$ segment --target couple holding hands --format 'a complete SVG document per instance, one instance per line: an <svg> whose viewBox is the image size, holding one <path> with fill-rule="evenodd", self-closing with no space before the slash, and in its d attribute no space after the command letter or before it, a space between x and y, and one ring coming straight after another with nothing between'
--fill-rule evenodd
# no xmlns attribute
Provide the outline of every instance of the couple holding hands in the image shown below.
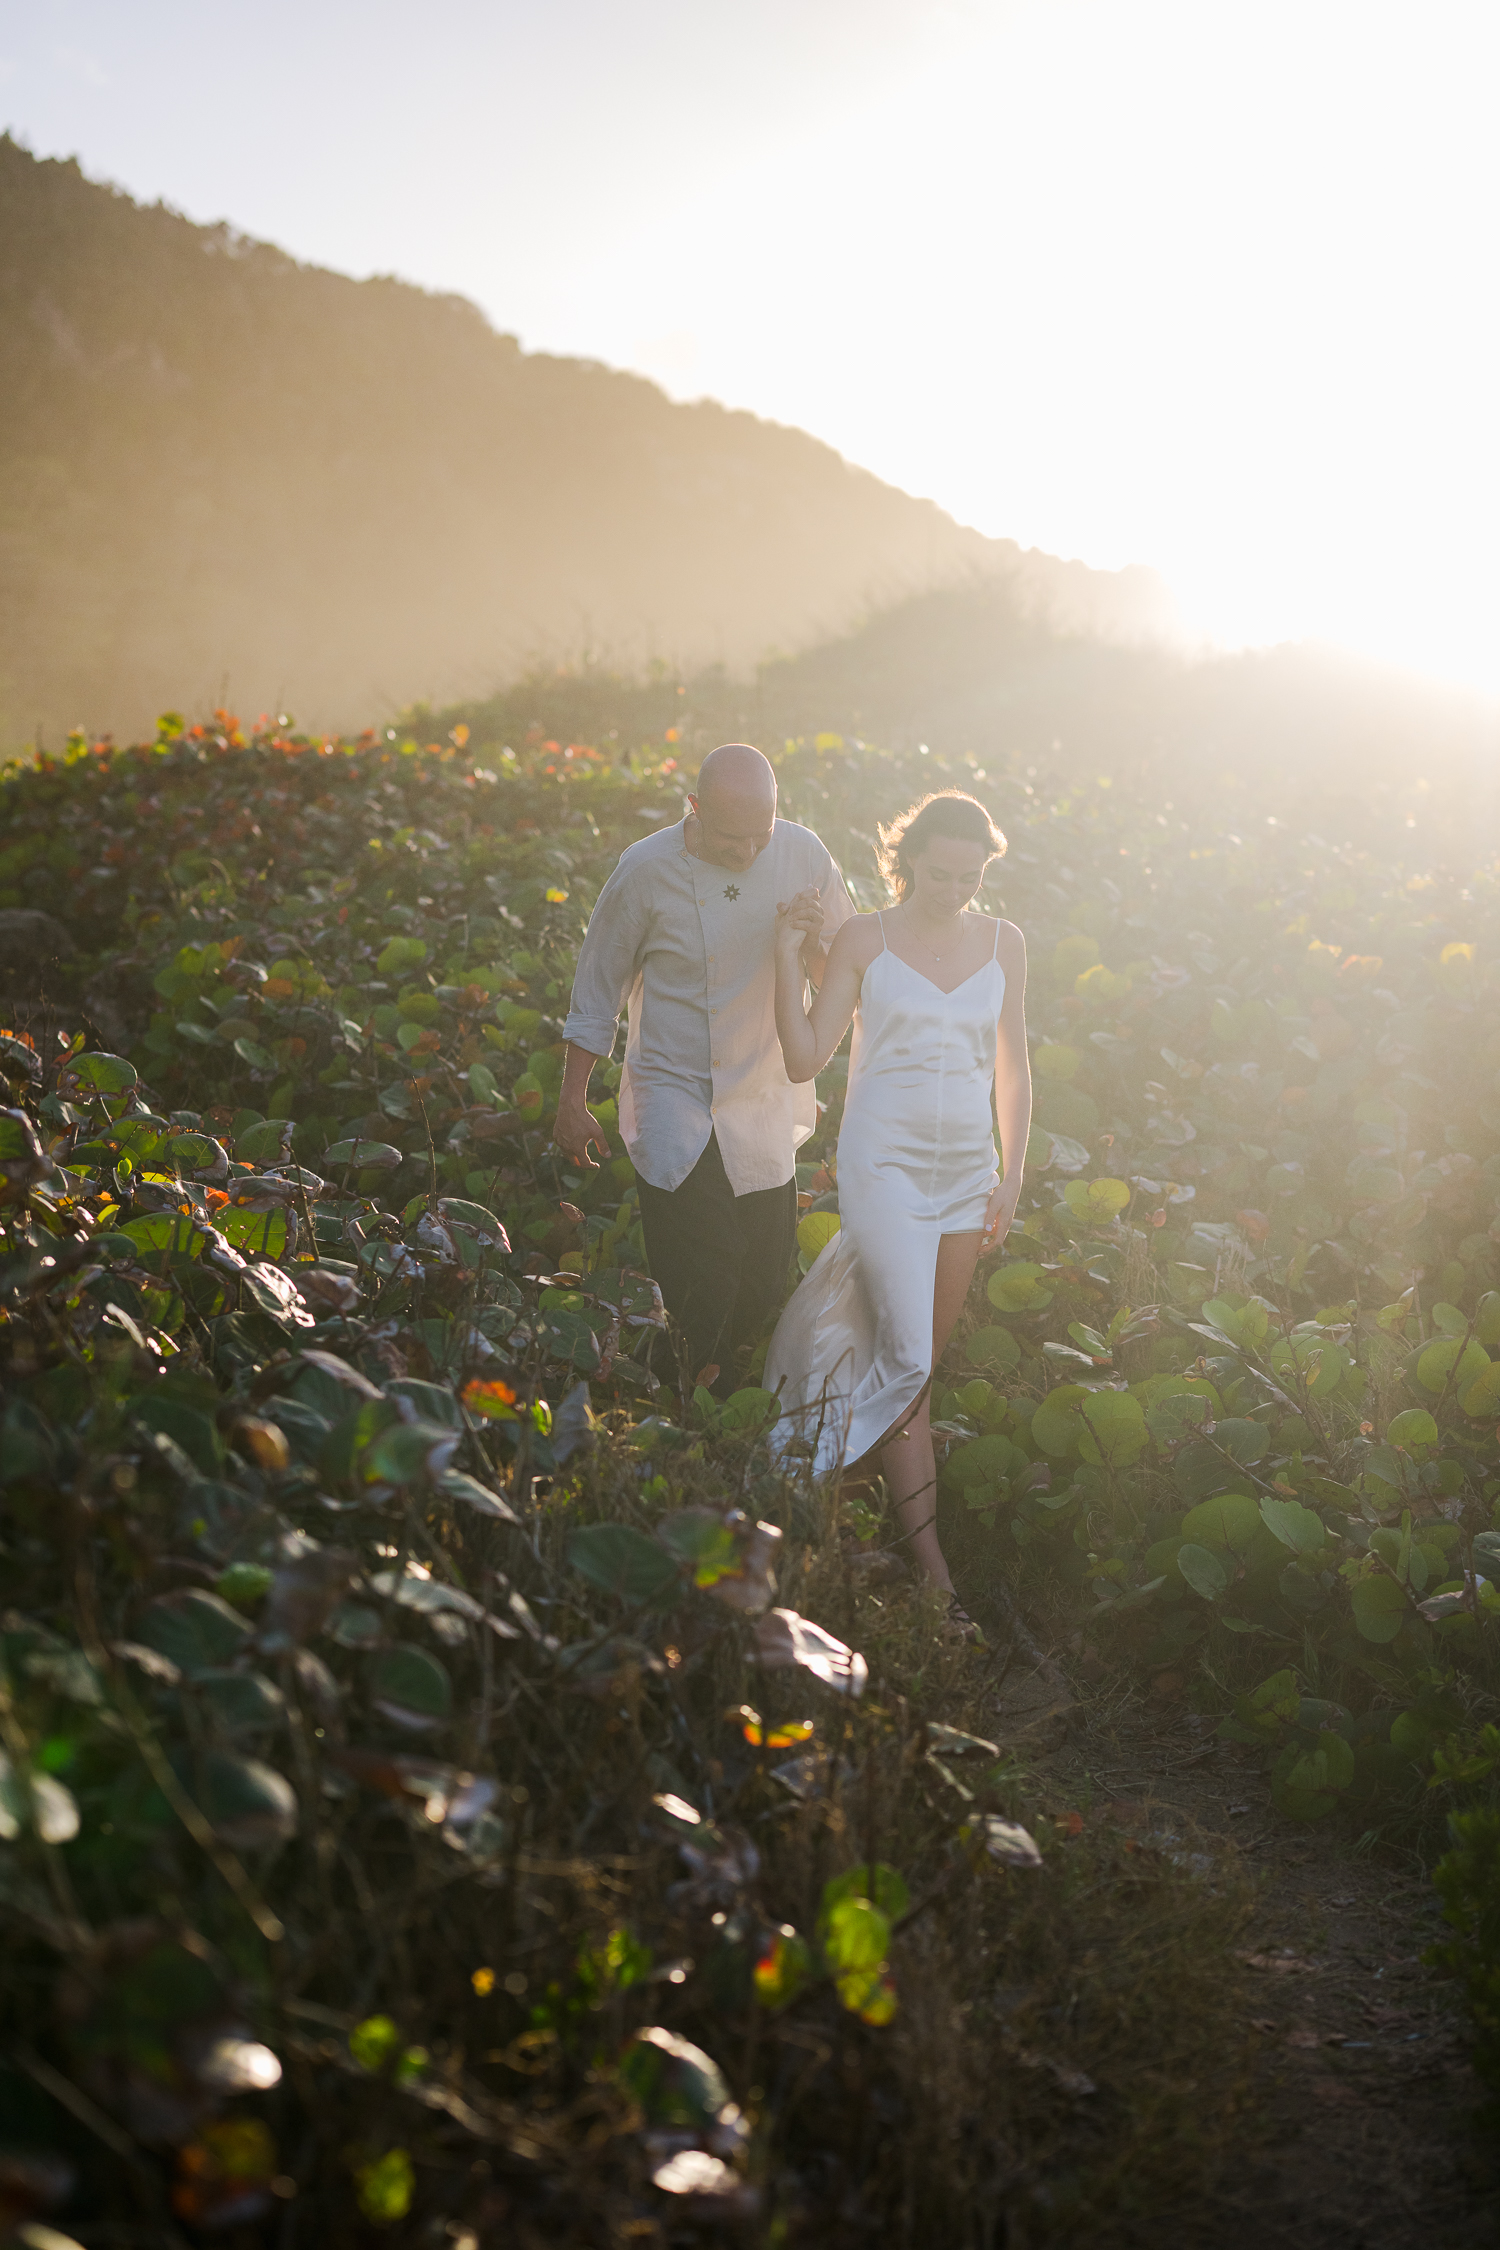
<svg viewBox="0 0 1500 2250"><path fill-rule="evenodd" d="M776 775L758 749L730 743L706 757L684 820L627 848L599 897L581 949L565 1032L568 1048L555 1132L558 1147L581 1166L609 1147L586 1102L590 1070L613 1046L620 1013L630 1019L619 1101L620 1130L636 1172L648 1263L681 1338L688 1374L720 1366L715 1387L731 1390L730 1363L782 1302L797 1224L794 1152L816 1127L813 1081L854 1025L837 1167L840 1226L780 1313L762 1377L788 1417L777 1433L806 1439L818 1474L878 1457L915 1569L949 1596L954 1626L968 1630L935 1529L936 1468L928 1414L932 1374L965 1300L980 1251L1000 1244L1014 1219L1030 1122L1031 1090L1024 1021L1025 943L1016 926L969 910L1003 838L978 800L954 790L929 796L881 829L881 865L894 899L881 913L856 914L831 854L810 830L778 818Z"/></svg>

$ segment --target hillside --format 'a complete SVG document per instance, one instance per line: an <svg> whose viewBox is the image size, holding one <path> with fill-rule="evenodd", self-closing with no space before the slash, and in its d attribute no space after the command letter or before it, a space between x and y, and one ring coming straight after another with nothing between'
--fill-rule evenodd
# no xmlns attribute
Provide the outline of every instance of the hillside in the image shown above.
<svg viewBox="0 0 1500 2250"><path fill-rule="evenodd" d="M773 746L819 735L969 761L1005 808L1006 770L1062 772L1074 786L1102 773L1132 801L1198 801L1208 819L1255 828L1299 820L1316 835L1340 841L1380 831L1380 848L1394 852L1419 841L1434 866L1462 864L1500 809L1500 703L1312 643L1192 658L1165 646L1115 644L1019 616L1007 585L992 578L910 596L827 641L733 675L721 669L623 676L602 665L572 671L538 666L493 695L414 715L428 739L463 724L477 749L554 739L585 743L669 738L688 771L714 742L738 738Z"/></svg>
<svg viewBox="0 0 1500 2250"><path fill-rule="evenodd" d="M1105 639L1137 639L1169 624L1169 600L1150 572L1099 573L983 537L854 467L810 437L707 402L679 406L646 381L590 363L525 353L468 303L381 278L359 283L87 181L75 163L40 162L3 137L0 164L0 747L82 725L130 734L182 696L292 713L311 725L350 723L415 700L479 693L535 657L602 649L614 659L743 665L844 629L875 605L975 574L999 578L1009 612Z"/></svg>

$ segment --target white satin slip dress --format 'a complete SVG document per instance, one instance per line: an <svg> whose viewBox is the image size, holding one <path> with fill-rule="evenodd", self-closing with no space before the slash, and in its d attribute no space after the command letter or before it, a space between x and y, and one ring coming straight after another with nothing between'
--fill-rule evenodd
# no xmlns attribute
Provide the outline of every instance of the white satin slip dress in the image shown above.
<svg viewBox="0 0 1500 2250"><path fill-rule="evenodd" d="M821 1477L867 1453L914 1404L931 1373L935 1277L941 1237L981 1230L998 1175L991 1098L1005 977L995 953L948 994L888 948L881 916L882 950L866 969L856 1013L837 1171L841 1224L788 1301L773 1336L762 1380L782 1400L783 1416L772 1435L778 1453L798 1438L815 1447L814 1474Z"/></svg>

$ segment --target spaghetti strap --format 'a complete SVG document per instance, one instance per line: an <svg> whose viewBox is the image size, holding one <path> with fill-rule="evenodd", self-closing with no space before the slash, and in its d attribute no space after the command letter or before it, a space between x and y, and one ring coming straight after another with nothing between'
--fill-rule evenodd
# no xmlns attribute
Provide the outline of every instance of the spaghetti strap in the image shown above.
<svg viewBox="0 0 1500 2250"><path fill-rule="evenodd" d="M994 941L992 949L992 960L997 960L998 956L998 947L999 921L997 917L994 928Z"/></svg>
<svg viewBox="0 0 1500 2250"><path fill-rule="evenodd" d="M882 937L882 951L889 951L887 938L884 929L883 910L878 910L877 915Z"/></svg>

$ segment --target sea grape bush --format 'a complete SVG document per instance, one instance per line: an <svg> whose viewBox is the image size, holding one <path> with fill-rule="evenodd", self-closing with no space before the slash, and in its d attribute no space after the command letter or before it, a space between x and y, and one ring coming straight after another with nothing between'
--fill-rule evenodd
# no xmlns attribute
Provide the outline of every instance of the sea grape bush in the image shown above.
<svg viewBox="0 0 1500 2250"><path fill-rule="evenodd" d="M820 1498L774 1467L763 1442L777 1410L749 1367L728 1406L677 1389L624 1158L580 1176L549 1142L571 965L589 904L623 844L681 810L677 748L488 743L465 727L320 742L225 715L130 750L83 741L6 779L0 906L76 901L79 973L3 1028L4 1655L0 1899L25 1964L24 2059L5 2084L86 2192L160 2198L193 2226L255 2220L317 2182L326 2218L550 2209L554 2226L680 2204L701 2224L736 2223L782 2177L797 2239L834 2240L815 2150L838 2142L840 2095L791 2102L795 2042L816 2019L899 2108L903 1929L929 1894L993 1947L1016 1942L1012 1882L1047 1856L1015 1819L1013 1770L979 1734L938 1743L925 1701L975 1660L893 1642L846 1565L881 1537L877 1495ZM871 904L873 823L941 777L979 787L1012 837L995 889L1029 936L1038 1114L1019 1226L984 1273L937 1386L944 1519L967 1584L1005 1581L1104 1653L1194 1695L1266 1755L1273 1801L1295 1818L1401 1797L1437 1746L1492 1694L1500 1577L1500 1114L1495 871L1377 787L1326 843L1292 817L1154 795L1000 759L984 772L818 735L779 757L787 810L817 826ZM839 1060L800 1173L804 1266L836 1224ZM726 2028L749 2025L736 2102L724 2080ZM779 2058L768 2095L752 2057L762 2035ZM45 2165L15 2195L46 2204Z"/></svg>
<svg viewBox="0 0 1500 2250"><path fill-rule="evenodd" d="M932 1755L922 1700L974 1666L929 1649L874 1696L866 1656L791 1602L820 1583L851 1630L859 1611L815 1502L772 1465L763 1442L777 1403L759 1388L679 1399L623 1163L590 1181L558 1173L547 1142L559 1023L582 906L630 823L668 808L674 764L660 755L606 774L592 752L542 749L507 772L445 750L243 736L228 718L134 752L84 744L7 781L10 873L99 878L78 925L108 963L107 1008L132 1024L128 1057L88 1034L76 991L17 1007L0 1040L4 1613L0 1617L0 1892L10 2022L0 2177L7 2220L54 2207L210 2231L266 2224L294 2197L339 2240L372 2226L533 2211L560 2229L738 2224L764 2206L771 2167L805 2239L824 2239L822 2168L863 2075L898 2101L891 2046L845 2056L834 2102L800 2100L811 2023L868 2043L897 2020L907 1878L878 1859L864 1872L841 1800L861 1791L861 1843L898 1847L913 1881L996 1928L1014 1917L1001 1871L1042 1867L996 1744L945 1730L989 1765L967 1783ZM710 2050L747 2038L774 2083L744 2111Z"/></svg>

